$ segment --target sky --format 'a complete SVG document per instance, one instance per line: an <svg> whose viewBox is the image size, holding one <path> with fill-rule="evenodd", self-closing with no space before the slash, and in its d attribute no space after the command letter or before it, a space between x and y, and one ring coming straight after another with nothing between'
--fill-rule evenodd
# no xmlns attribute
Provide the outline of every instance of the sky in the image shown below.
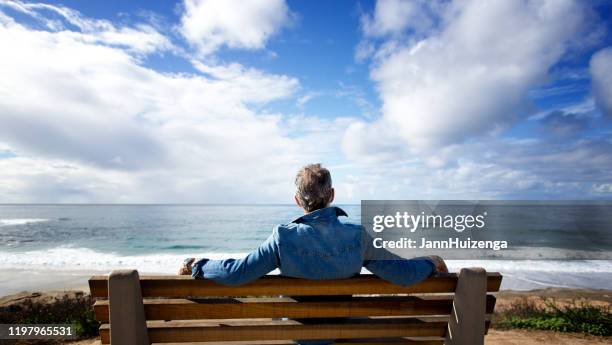
<svg viewBox="0 0 612 345"><path fill-rule="evenodd" d="M338 203L356 203L364 199L612 199L612 1L533 0L459 1L380 0L376 1L194 0L168 1L0 1L0 203L292 203L296 170L309 163L319 162L331 170Z"/></svg>

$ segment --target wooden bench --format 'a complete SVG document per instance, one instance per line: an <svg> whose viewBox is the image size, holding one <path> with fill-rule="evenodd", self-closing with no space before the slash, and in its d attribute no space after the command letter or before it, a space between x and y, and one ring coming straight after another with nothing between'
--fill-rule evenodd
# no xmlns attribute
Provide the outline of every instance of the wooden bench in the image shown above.
<svg viewBox="0 0 612 345"><path fill-rule="evenodd" d="M208 280L197 280L187 276L139 276L135 270L114 271L108 276L94 276L89 281L91 293L96 300L94 307L96 319L101 322L100 337L101 344L126 345L142 345L154 343L194 343L198 342L240 344L292 344L292 339L334 339L343 344L402 344L425 345L441 344L460 345L478 345L483 343L496 298L489 293L498 291L503 277L498 273L487 273L481 268L462 269L460 273L433 277L409 287L398 286L371 275L363 275L343 280L306 280L275 276L267 276L246 285L234 287L223 286Z"/></svg>

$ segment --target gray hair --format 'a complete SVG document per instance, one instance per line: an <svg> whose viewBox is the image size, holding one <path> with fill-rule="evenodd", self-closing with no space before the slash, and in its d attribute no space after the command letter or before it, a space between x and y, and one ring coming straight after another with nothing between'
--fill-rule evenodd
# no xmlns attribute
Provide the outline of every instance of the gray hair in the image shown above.
<svg viewBox="0 0 612 345"><path fill-rule="evenodd" d="M328 170L317 163L318 164L309 164L298 171L295 179L296 191L296 195L302 207L308 212L309 212L326 207L330 202L332 195L332 184L331 175Z"/></svg>

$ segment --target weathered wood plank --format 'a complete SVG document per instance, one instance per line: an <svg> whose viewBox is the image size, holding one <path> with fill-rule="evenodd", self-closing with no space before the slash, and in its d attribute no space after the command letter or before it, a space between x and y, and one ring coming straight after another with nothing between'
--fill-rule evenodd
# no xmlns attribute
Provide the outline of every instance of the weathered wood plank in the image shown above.
<svg viewBox="0 0 612 345"><path fill-rule="evenodd" d="M353 317L380 316L412 316L435 315L448 315L452 307L452 299L437 299L431 300L415 297L354 297L347 300L312 302L289 302L285 299L268 299L264 302L258 303L253 298L244 303L240 299L228 300L223 300L219 303L215 300L159 299L148 299L144 301L146 320L180 320L234 318L280 318ZM101 322L108 322L108 301L96 301L94 308L96 319Z"/></svg>
<svg viewBox="0 0 612 345"><path fill-rule="evenodd" d="M109 318L112 329L110 336L111 340L114 345L150 345L148 335L142 295L141 294L138 271L134 270L118 270L112 272L109 279Z"/></svg>
<svg viewBox="0 0 612 345"><path fill-rule="evenodd" d="M154 343L185 342L258 340L320 339L351 339L358 338L437 337L443 336L446 328L446 323L442 322L428 323L419 323L411 321L401 322L371 322L374 320L363 320L368 322L335 323L315 324L281 324L277 321L273 321L268 325L248 325L234 326L225 324L217 326L208 324L184 323L162 323L148 326L150 340ZM108 325L103 325L100 329L102 344L109 344L109 330Z"/></svg>
<svg viewBox="0 0 612 345"><path fill-rule="evenodd" d="M485 318L486 312L486 300L487 280L486 271L482 268L465 268L461 269L453 303L453 309L450 320L448 322L448 330L445 337L445 343L449 345L484 345L484 336L486 332Z"/></svg>
<svg viewBox="0 0 612 345"><path fill-rule="evenodd" d="M349 345L443 345L443 340L411 340L402 338L388 339L359 339L353 340L349 339L337 341L336 344ZM156 343L153 345L222 345L295 345L295 342L288 340L274 341L238 341L216 342L212 343L208 342L170 343ZM97 344L102 344L98 342Z"/></svg>
<svg viewBox="0 0 612 345"><path fill-rule="evenodd" d="M342 297L340 301L331 300L323 302L297 302L293 299L287 297L277 298L237 298L193 300L181 299L144 299L145 313L147 320L180 320L203 319L238 318L283 318L339 317L392 316L415 316L448 315L452 304L452 296L429 296L425 297L407 296L397 297ZM104 323L108 322L108 300L99 300L94 303L95 318L100 322ZM486 311L488 315L493 313L496 301L495 295L487 295Z"/></svg>
<svg viewBox="0 0 612 345"><path fill-rule="evenodd" d="M487 336L490 325L490 319L494 311L494 310L496 303L496 297L491 295L487 295L486 306L486 312L488 320L485 324L485 336L486 334Z"/></svg>
<svg viewBox="0 0 612 345"><path fill-rule="evenodd" d="M230 296L264 296L287 295L293 296L310 295L341 295L364 294L403 294L426 293L453 293L456 287L457 279L456 273L429 278L419 283L406 287L399 286L383 280L373 275L361 275L349 279L337 280L307 280L290 278L279 276L267 276L245 285L232 287L221 285L209 280L194 279L188 276L141 276L141 288L144 297L179 297ZM108 297L107 276L93 276L89 281L90 289L93 297L104 298ZM502 278L499 273L489 273L487 281L487 291L492 292L498 291Z"/></svg>

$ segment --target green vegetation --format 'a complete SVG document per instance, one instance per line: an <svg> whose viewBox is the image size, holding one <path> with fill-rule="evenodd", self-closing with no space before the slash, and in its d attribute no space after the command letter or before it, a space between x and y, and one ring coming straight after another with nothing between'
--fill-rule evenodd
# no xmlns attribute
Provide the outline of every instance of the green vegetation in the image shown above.
<svg viewBox="0 0 612 345"><path fill-rule="evenodd" d="M554 299L549 300L543 300L543 303L537 304L532 301L524 300L499 314L495 323L496 327L504 329L513 328L528 329L549 330L563 332L575 332L599 336L612 336L612 316L609 306L595 306L585 302L574 302L568 305L563 306L559 306Z"/></svg>
<svg viewBox="0 0 612 345"><path fill-rule="evenodd" d="M0 306L0 323L9 324L74 324L76 333L79 338L85 338L97 336L99 324L95 319L92 306L93 302L89 295L79 292L55 296L48 296L36 294L20 298L13 303Z"/></svg>

